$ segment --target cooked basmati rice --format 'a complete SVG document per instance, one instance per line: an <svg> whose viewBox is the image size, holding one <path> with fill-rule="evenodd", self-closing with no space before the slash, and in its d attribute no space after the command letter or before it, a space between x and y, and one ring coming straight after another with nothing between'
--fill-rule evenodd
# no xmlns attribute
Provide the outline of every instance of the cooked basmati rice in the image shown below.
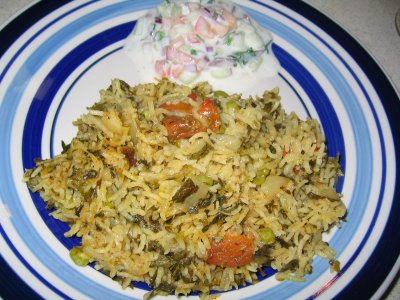
<svg viewBox="0 0 400 300"><path fill-rule="evenodd" d="M120 80L114 79L109 89L100 91L100 100L74 123L78 130L76 137L54 158L36 161L36 168L26 171L24 178L32 191L40 193L53 217L71 225L66 237L81 237L81 245L73 251L79 252L80 264L95 262L95 267L127 287L134 281L144 282L155 289L148 297L158 294L186 295L195 290L206 296L212 290L224 291L257 281L257 275L263 267L269 266L277 270L276 279L302 281L307 273L311 273L313 256L317 255L327 259L337 269L334 250L322 239L322 234L340 223L347 211L340 197L334 189L341 172L338 157L328 157L324 138L317 121L312 119L302 121L293 113L287 115L281 107L278 89L267 91L261 96L244 99L239 95L228 95L223 92L214 92L208 83L201 83L192 88L174 83L164 79L156 83L142 84L132 87ZM218 109L222 126L218 133L211 130L199 132L188 138L174 140L168 139L168 131L161 121L167 112L159 105L186 102L196 107L206 98L212 99ZM249 263L232 267L209 263L210 249L228 236L244 236L250 238L254 246ZM176 201L177 194L189 177L205 190L205 196L195 199L189 195L182 201ZM266 230L273 233L272 242L265 243L263 235ZM78 263L77 259L71 251L72 258ZM195 91L196 97L189 97Z"/></svg>

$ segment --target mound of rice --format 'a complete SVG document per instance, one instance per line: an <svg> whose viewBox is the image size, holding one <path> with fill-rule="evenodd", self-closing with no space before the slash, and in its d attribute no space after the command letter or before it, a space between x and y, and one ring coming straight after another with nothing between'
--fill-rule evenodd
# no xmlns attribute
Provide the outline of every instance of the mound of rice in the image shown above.
<svg viewBox="0 0 400 300"><path fill-rule="evenodd" d="M334 270L340 269L333 250L322 239L323 233L340 224L346 213L346 208L335 188L338 177L342 175L337 157L327 157L324 137L317 121L312 119L300 120L294 113L286 114L281 106L277 89L267 91L260 97L242 99L241 95L230 95L220 91L213 91L209 83L201 83L191 88L162 79L156 83L142 84L132 87L116 78L108 89L100 91L100 100L74 123L78 129L76 137L54 158L36 161L36 167L26 171L24 178L31 191L39 193L51 211L51 216L71 225L66 237L81 236L81 245L71 249L71 257L79 266L94 262L95 267L127 287L134 281L144 282L154 289L146 298L159 294L188 294L194 290L205 296L212 290L224 291L258 281L264 267L271 267L276 270L276 279L303 281L305 275L312 272L312 260L315 255L325 258ZM197 108L205 98L211 99L218 109L221 125L218 133L211 130L199 132L189 138L171 140L162 121L167 111L159 105L186 102ZM239 236L251 243L250 262L236 265L212 262L210 250L232 237ZM197 188L185 194L184 186L189 182Z"/></svg>

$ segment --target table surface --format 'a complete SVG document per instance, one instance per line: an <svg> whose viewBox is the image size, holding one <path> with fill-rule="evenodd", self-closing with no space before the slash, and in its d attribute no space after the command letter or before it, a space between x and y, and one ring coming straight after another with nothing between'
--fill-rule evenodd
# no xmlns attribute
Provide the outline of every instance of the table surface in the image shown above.
<svg viewBox="0 0 400 300"><path fill-rule="evenodd" d="M376 60L391 80L399 92L400 90L400 37L395 27L395 17L396 13L400 8L400 0L337 0L333 1L321 0L306 0L304 1L316 8L328 16L346 30L363 45ZM34 2L31 0L0 0L0 24L2 24L25 7ZM399 275L397 275L395 280L385 295L384 299L389 300L400 299L400 284Z"/></svg>

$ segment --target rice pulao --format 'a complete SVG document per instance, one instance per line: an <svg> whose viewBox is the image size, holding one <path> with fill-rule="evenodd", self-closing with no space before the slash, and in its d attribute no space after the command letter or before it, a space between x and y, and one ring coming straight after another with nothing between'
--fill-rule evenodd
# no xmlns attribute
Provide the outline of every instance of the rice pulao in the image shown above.
<svg viewBox="0 0 400 300"><path fill-rule="evenodd" d="M342 175L338 157L328 157L325 140L318 123L315 119L300 120L295 113L286 114L281 105L278 89L265 91L263 95L244 99L238 94L230 95L223 91L214 91L206 81L190 88L164 79L153 83L130 86L122 80L114 79L109 88L100 91L100 100L74 123L78 130L76 137L67 145L63 144L63 152L53 158L35 161L36 167L25 172L24 178L30 190L39 193L51 211L51 216L70 225L66 237L81 237L81 244L71 249L70 254L75 263L82 266L92 263L94 267L127 287L134 282L144 282L154 289L146 297L169 294L184 295L196 291L205 297L211 290L224 291L258 281L265 267L275 268L277 280L303 281L305 275L312 272L312 262L315 255L325 258L332 271L338 271L340 266L335 257L335 252L323 239L323 233L340 224L346 215L346 208L335 188L338 178Z"/></svg>

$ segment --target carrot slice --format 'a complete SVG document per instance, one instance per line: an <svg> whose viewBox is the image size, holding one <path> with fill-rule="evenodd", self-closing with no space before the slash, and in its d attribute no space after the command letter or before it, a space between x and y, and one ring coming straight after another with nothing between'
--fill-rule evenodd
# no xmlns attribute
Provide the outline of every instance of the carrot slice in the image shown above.
<svg viewBox="0 0 400 300"><path fill-rule="evenodd" d="M212 240L211 247L208 252L207 263L223 267L236 267L243 266L251 262L253 257L253 253L255 248L254 241L254 237L247 237L244 235L226 235L221 241L217 243Z"/></svg>
<svg viewBox="0 0 400 300"><path fill-rule="evenodd" d="M218 132L220 128L221 124L220 118L218 110L213 101L209 99L205 99L199 108L198 113L204 118L208 121L209 126L214 132Z"/></svg>
<svg viewBox="0 0 400 300"><path fill-rule="evenodd" d="M171 115L167 115L163 118L162 123L166 128L168 132L168 138L171 140L177 140L185 138L189 138L195 134L199 132L205 132L207 129L201 122L192 115L180 116Z"/></svg>
<svg viewBox="0 0 400 300"><path fill-rule="evenodd" d="M193 115L193 106L190 104L185 102L181 102L174 104L163 104L159 107L172 112L180 112L186 115L180 116L166 114L162 121L168 132L168 138L171 140L177 140L190 137L199 132L206 132L208 127L215 132L219 131L221 124L220 118L218 110L213 101L209 99L205 99L202 103L197 111L201 119L197 118Z"/></svg>

